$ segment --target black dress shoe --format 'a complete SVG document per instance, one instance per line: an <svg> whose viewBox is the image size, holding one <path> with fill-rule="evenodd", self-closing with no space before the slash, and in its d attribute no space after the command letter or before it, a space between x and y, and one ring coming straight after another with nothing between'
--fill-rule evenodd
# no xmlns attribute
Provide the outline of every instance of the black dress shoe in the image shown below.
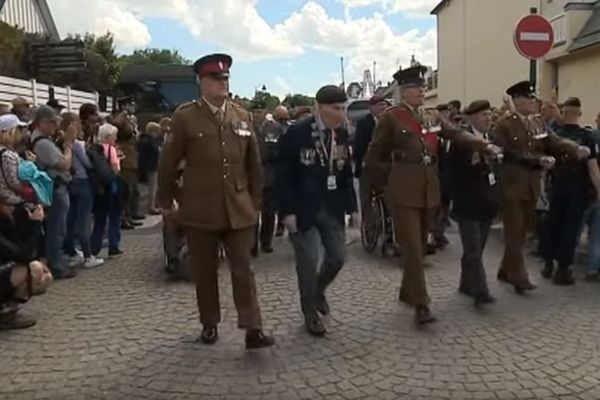
<svg viewBox="0 0 600 400"><path fill-rule="evenodd" d="M330 308L325 296L322 296L321 300L319 301L318 302L316 307L318 312L325 316L330 314Z"/></svg>
<svg viewBox="0 0 600 400"><path fill-rule="evenodd" d="M436 322L437 319L433 316L428 306L419 306L416 308L416 312L415 316L416 322L420 325L424 325L430 323Z"/></svg>
<svg viewBox="0 0 600 400"><path fill-rule="evenodd" d="M272 246L270 245L263 245L265 246L261 246L261 250L263 253L270 254L274 252L274 250Z"/></svg>
<svg viewBox="0 0 600 400"><path fill-rule="evenodd" d="M312 335L318 337L322 337L326 334L326 329L324 324L321 319L317 316L307 320L305 323L307 331Z"/></svg>
<svg viewBox="0 0 600 400"><path fill-rule="evenodd" d="M262 330L258 329L253 330L248 330L246 334L246 340L245 338L246 345L246 349L257 349L269 347L273 346L275 344L275 340L271 337L264 334Z"/></svg>
<svg viewBox="0 0 600 400"><path fill-rule="evenodd" d="M216 343L218 339L218 330L216 326L214 327L204 327L202 331L201 337L201 341L202 343L207 345L211 345Z"/></svg>
<svg viewBox="0 0 600 400"><path fill-rule="evenodd" d="M554 266L552 261L547 261L546 260L545 265L541 273L541 276L547 279L551 279L554 272Z"/></svg>
<svg viewBox="0 0 600 400"><path fill-rule="evenodd" d="M553 284L561 286L566 286L573 285L575 284L575 280L572 273L571 269L559 269L554 276L553 280Z"/></svg>
<svg viewBox="0 0 600 400"><path fill-rule="evenodd" d="M508 280L508 276L505 271L500 270L499 272L498 270L497 278L499 281L507 283L511 283L509 279Z"/></svg>
<svg viewBox="0 0 600 400"><path fill-rule="evenodd" d="M133 220L136 221L147 219L146 218L145 216L134 216L130 218Z"/></svg>
<svg viewBox="0 0 600 400"><path fill-rule="evenodd" d="M496 302L496 299L489 294L479 294L481 295L476 295L474 298L474 303L476 307L486 304L492 304Z"/></svg>
<svg viewBox="0 0 600 400"><path fill-rule="evenodd" d="M135 221L130 221L130 224L135 227L138 227L143 225L143 223L138 221L133 220Z"/></svg>
<svg viewBox="0 0 600 400"><path fill-rule="evenodd" d="M131 230L135 229L135 227L132 223L128 222L123 222L121 225L121 229L124 230Z"/></svg>

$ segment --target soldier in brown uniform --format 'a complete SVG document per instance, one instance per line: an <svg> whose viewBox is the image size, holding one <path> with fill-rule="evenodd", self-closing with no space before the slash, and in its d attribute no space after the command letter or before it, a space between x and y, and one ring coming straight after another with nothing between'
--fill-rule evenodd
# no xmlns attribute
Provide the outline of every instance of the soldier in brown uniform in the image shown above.
<svg viewBox="0 0 600 400"><path fill-rule="evenodd" d="M365 171L375 190L381 192L385 192L386 199L391 208L397 237L403 248L405 265L400 295L400 300L415 308L417 323L423 324L435 321L429 308L430 299L427 292L423 260L426 248L428 228L434 213L440 202L440 191L437 170L438 141L436 133L428 130L425 126L420 109L424 101L424 67L417 66L397 72L394 76L401 88L403 103L396 107L389 109L378 122L371 144L365 158Z"/></svg>
<svg viewBox="0 0 600 400"><path fill-rule="evenodd" d="M174 113L171 139L164 147L159 169L158 203L165 213L174 211L173 202L180 161L185 160L181 201L176 219L185 229L192 260L192 273L196 286L197 301L203 330L200 340L205 344L214 344L218 337L217 325L220 321L220 310L218 286L218 246L221 241L225 249L230 265L234 300L238 313L238 328L246 330L246 348L251 349L267 347L274 344L274 339L263 334L261 316L257 298L254 275L250 267L251 251L263 187L261 162L256 138L251 129L251 123L248 113L239 106L228 100L229 88L229 70L232 60L228 55L214 54L199 59L194 65L203 96L200 100L184 104Z"/></svg>
<svg viewBox="0 0 600 400"><path fill-rule="evenodd" d="M570 157L580 159L589 156L589 149L559 138L555 134L545 130L542 121L532 118L535 108L535 94L529 82L525 81L514 85L506 91L513 100L515 112L499 121L493 132L493 138L504 151L504 160L501 174L503 207L503 217L505 248L502 262L498 274L498 279L513 284L517 293L522 294L537 287L530 282L524 263L522 251L533 210L540 191L540 170L551 169L556 161L551 155L558 156L565 153Z"/></svg>

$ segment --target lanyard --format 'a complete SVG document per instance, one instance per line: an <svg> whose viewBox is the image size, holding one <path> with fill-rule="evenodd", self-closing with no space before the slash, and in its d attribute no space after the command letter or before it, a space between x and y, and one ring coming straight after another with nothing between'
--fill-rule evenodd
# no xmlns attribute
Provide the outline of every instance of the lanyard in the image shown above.
<svg viewBox="0 0 600 400"><path fill-rule="evenodd" d="M335 130L331 130L331 147L329 153L327 152L327 148L324 139L323 131L322 133L321 130L319 136L322 147L323 148L325 157L328 159L329 165L329 170L330 174L333 173L334 152L335 142Z"/></svg>

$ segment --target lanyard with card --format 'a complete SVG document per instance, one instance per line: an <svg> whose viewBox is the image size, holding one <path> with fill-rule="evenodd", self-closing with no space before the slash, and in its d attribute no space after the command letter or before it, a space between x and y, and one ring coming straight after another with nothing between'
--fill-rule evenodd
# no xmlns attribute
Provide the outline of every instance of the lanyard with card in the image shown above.
<svg viewBox="0 0 600 400"><path fill-rule="evenodd" d="M335 137L335 132L333 129L331 132L331 144L329 152L327 152L327 149L322 132L319 132L322 134L319 135L322 147L324 149L324 153L327 159L329 168L327 182L327 189L332 191L337 189L337 178L334 172L334 159Z"/></svg>

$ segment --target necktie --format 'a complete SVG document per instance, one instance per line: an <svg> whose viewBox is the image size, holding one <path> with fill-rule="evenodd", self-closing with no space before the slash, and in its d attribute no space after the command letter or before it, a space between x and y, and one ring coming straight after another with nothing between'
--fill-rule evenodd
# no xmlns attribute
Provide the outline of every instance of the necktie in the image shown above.
<svg viewBox="0 0 600 400"><path fill-rule="evenodd" d="M220 125L221 124L222 126L224 119L224 114L222 110L220 109L218 109L215 114L216 117Z"/></svg>

